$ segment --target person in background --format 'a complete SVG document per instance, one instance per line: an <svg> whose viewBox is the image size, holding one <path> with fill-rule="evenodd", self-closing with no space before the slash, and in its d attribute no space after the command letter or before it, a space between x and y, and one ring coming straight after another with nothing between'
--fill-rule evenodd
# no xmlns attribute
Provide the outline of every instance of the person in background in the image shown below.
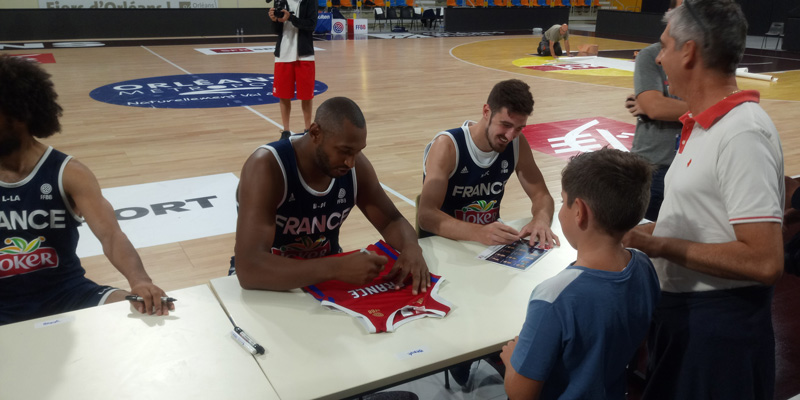
<svg viewBox="0 0 800 400"><path fill-rule="evenodd" d="M629 112L637 118L636 129L631 152L642 156L654 165L654 172L650 200L645 218L651 221L656 220L664 195L664 178L675 155L677 142L682 126L679 119L688 109L686 103L670 94L668 78L661 66L656 63L656 58L661 49L661 43L655 43L640 51L636 58L634 74L634 94L627 97L625 105ZM677 7L683 0L671 0L670 9Z"/></svg>
<svg viewBox="0 0 800 400"><path fill-rule="evenodd" d="M273 95L279 99L283 127L280 138L287 139L291 133L290 127L291 101L295 96L300 100L304 121L304 130L308 130L311 124L315 79L315 66L313 36L318 16L318 6L316 0L275 0L274 7L269 9L268 14L278 38L275 47L275 55L273 90Z"/></svg>
<svg viewBox="0 0 800 400"><path fill-rule="evenodd" d="M537 49L538 56L551 56L555 59L564 54L569 57L570 53L569 35L568 24L556 24L544 32L542 39ZM566 50L566 53L563 52L560 43L563 39Z"/></svg>

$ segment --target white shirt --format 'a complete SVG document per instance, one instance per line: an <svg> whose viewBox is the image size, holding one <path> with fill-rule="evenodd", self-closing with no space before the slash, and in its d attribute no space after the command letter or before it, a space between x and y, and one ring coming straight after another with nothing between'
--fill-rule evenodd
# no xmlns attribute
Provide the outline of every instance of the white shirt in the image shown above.
<svg viewBox="0 0 800 400"><path fill-rule="evenodd" d="M725 243L737 240L732 226L741 223L768 222L782 223L784 201L783 156L779 135L770 118L758 104L759 94L755 91L742 91L726 98L694 118L687 113L682 119L684 126L679 149L665 178L665 196L653 234L660 237L673 237L701 243ZM662 258L653 259L662 290L669 292L698 292L758 285L757 282L720 278L692 270Z"/></svg>
<svg viewBox="0 0 800 400"><path fill-rule="evenodd" d="M298 28L293 25L288 19L283 25L283 30L281 42L280 55L275 61L276 62L314 61L314 55L298 57ZM289 11L295 15L298 15L300 0L287 0Z"/></svg>

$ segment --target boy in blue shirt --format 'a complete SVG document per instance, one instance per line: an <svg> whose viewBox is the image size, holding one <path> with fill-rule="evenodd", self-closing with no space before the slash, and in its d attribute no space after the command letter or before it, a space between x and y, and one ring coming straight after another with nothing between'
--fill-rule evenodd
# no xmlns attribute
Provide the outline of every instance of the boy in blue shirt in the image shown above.
<svg viewBox="0 0 800 400"><path fill-rule="evenodd" d="M606 148L573 157L562 173L562 196L564 203L559 213L559 220L565 237L578 252L577 260L556 276L541 283L532 292L524 325L519 336L502 348L501 358L506 366L505 389L510 399L557 399L561 398L624 399L626 390L626 365L645 336L651 317L660 295L658 279L650 259L639 250L623 248L622 236L642 219L648 204L652 168L646 160L634 154Z"/></svg>

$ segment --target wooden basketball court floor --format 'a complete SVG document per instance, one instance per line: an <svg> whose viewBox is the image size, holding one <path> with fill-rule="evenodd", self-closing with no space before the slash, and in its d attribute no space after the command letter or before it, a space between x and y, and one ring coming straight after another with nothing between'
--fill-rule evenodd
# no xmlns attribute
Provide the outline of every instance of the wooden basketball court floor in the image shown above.
<svg viewBox="0 0 800 400"><path fill-rule="evenodd" d="M328 90L315 98L315 105L333 96L347 96L359 104L367 118L368 144L365 152L398 209L413 224L415 213L413 200L420 191L422 176L421 161L424 147L436 132L459 126L465 119L477 119L492 85L501 80L519 77L531 86L535 101L534 113L527 123L533 124L601 116L623 122L636 123L623 106L625 97L632 92L632 77L548 73L515 66L513 61L529 57L539 40L529 36L496 36L387 40L383 39L316 41L314 45L325 50L316 52L317 80L328 84ZM89 91L108 84L132 79L191 73L273 73L273 54L269 53L206 56L194 48L240 46L232 39L231 44L68 48L40 50L5 50L0 53L21 54L39 52L53 52L57 63L42 64L52 75L64 109L63 132L44 141L84 162L95 173L102 187L107 188L225 173L239 174L244 161L256 147L278 138L280 116L278 103L247 108L163 109L118 106L91 100ZM234 233L138 249L146 268L156 283L167 291L203 283L226 274L234 246ZM783 142L787 174L800 174L800 129L795 121L800 113L800 70L777 73L778 83L739 79L740 88L761 90L763 106L775 122ZM358 248L380 237L359 212L353 211L341 231L344 249ZM127 283L102 255L82 259L90 278L102 283L127 288ZM566 161L537 151L533 153L556 203L560 202L560 172ZM515 178L510 179L502 213L507 221L529 216L529 203ZM584 43L598 44L601 50L640 49L648 44L572 35L572 49ZM292 129L303 129L299 104L293 103Z"/></svg>

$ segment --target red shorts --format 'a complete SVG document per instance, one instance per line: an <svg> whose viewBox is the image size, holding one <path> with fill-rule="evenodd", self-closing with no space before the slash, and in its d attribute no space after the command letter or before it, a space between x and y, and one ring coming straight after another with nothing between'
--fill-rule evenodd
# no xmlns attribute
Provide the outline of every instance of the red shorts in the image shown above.
<svg viewBox="0 0 800 400"><path fill-rule="evenodd" d="M295 81L296 83L296 97L300 100L311 100L314 96L315 74L315 61L295 61L293 62L275 62L274 69L273 94L276 98L285 99L291 99L295 97Z"/></svg>

